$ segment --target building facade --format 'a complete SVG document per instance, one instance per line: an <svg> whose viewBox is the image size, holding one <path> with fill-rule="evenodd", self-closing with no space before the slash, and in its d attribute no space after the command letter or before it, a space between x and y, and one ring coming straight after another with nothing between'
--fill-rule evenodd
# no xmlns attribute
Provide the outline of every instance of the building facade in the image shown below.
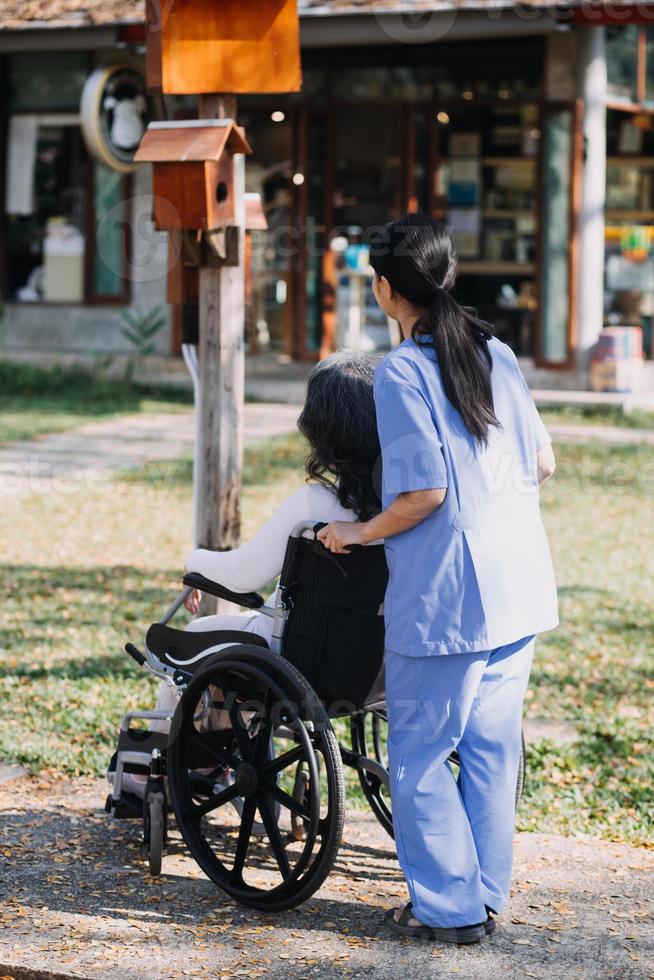
<svg viewBox="0 0 654 980"><path fill-rule="evenodd" d="M239 97L239 117L254 151L247 161L247 189L261 193L269 230L252 234L247 338L253 351L272 350L299 359L315 359L339 345L384 350L394 342L397 328L377 311L372 297L366 245L378 225L407 211L422 210L448 223L459 254L458 298L479 310L521 357L553 370L582 366L605 323L641 325L650 357L654 300L654 32L641 8L622 7L619 20L597 4L556 10L545 5L414 3L394 13L391 4L300 1L304 89L296 95ZM0 66L3 90L0 257L4 311L2 349L9 354L98 355L128 350L124 316L145 317L160 308L163 326L156 338L157 353L175 356L180 348L180 311L166 305L167 242L150 224L151 191L148 165L126 174L89 150L81 129L80 102L87 77L108 65L144 71L143 28L129 5L116 2L85 14L74 0L62 0L46 9L43 23L25 22L8 12L0 20ZM193 98L150 99L150 117L184 118L198 115ZM62 9L80 12L80 22L62 25Z"/></svg>

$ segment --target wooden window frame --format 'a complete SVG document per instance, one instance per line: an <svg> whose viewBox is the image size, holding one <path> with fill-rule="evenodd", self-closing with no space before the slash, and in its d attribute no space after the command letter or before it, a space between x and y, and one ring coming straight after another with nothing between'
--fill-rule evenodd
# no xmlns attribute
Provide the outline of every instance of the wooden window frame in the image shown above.
<svg viewBox="0 0 654 980"><path fill-rule="evenodd" d="M607 108L635 114L654 114L654 100L646 100L647 56L646 50L647 38L646 33L649 24L637 24L638 32L636 44L636 101L608 97L606 103Z"/></svg>
<svg viewBox="0 0 654 980"><path fill-rule="evenodd" d="M118 295L96 294L93 287L93 275L97 254L95 231L95 209L94 205L95 173L94 161L87 153L85 162L84 193L84 294L80 302L62 302L42 299L23 303L8 295L7 265L8 217L4 205L0 216L0 296L4 303L21 306L42 307L124 306L130 303L132 290L130 273L129 250L131 246L130 221L130 201L132 189L131 173L123 176L124 243L123 248L122 289ZM1 142L5 147L9 126L10 114L6 111L0 111L0 135L5 136ZM0 191L4 200L6 189L6 152L0 162ZM53 111L40 113L39 116L58 115Z"/></svg>

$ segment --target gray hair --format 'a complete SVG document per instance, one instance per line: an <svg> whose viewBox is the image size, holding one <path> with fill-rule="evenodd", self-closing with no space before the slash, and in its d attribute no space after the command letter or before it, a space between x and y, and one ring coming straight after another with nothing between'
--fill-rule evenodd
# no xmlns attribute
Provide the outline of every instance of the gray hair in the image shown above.
<svg viewBox="0 0 654 980"><path fill-rule="evenodd" d="M379 498L373 484L373 471L380 454L373 395L374 370L380 358L358 351L340 350L317 363L308 375L305 405L298 421L298 427L309 443L310 451L305 464L308 479L321 483L334 491L342 505L351 509L362 519L367 519L379 510Z"/></svg>

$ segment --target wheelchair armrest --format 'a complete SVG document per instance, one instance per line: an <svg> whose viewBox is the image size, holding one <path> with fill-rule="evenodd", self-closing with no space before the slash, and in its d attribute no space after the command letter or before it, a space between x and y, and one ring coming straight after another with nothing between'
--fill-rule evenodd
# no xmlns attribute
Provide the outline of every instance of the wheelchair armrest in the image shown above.
<svg viewBox="0 0 654 980"><path fill-rule="evenodd" d="M264 603L263 597L257 593L253 592L240 594L231 591L221 585L210 580L198 573L191 572L185 574L183 578L184 585L188 586L214 596L225 599L241 606L254 609L260 608Z"/></svg>

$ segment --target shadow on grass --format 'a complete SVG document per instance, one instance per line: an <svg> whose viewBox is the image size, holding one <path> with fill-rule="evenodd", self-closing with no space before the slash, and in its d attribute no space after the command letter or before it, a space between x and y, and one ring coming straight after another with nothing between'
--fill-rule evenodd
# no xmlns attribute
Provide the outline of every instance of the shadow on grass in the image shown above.
<svg viewBox="0 0 654 980"><path fill-rule="evenodd" d="M44 665L33 667L22 665L10 668L0 663L0 678L9 677L20 679L28 678L36 681L40 679L77 681L83 679L126 679L134 676L137 666L133 660L120 648L114 653L103 656L96 656L81 660L74 660L62 663L56 666ZM143 645L137 636L135 640L126 634L126 643L129 639L142 649Z"/></svg>
<svg viewBox="0 0 654 980"><path fill-rule="evenodd" d="M182 588L180 569L171 569L148 575L143 569L127 566L81 568L62 566L47 567L14 565L5 567L0 598L5 617L0 626L0 648L4 651L0 663L0 676L31 677L103 677L128 673L129 659L120 649L128 639L140 644L148 626L159 617L174 597L176 587ZM53 664L52 655L69 657L68 661Z"/></svg>
<svg viewBox="0 0 654 980"><path fill-rule="evenodd" d="M610 596L613 594L609 589L583 585L575 586L559 586L557 591L560 599L566 596L574 597L587 595L592 596L597 596L601 595Z"/></svg>

